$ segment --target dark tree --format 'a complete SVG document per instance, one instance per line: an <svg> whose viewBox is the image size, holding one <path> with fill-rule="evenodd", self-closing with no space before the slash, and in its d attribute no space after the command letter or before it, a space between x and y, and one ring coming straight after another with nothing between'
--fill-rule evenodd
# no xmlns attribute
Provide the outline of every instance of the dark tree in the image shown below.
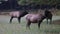
<svg viewBox="0 0 60 34"><path fill-rule="evenodd" d="M18 5L17 0L8 0L10 8L13 9L17 7Z"/></svg>

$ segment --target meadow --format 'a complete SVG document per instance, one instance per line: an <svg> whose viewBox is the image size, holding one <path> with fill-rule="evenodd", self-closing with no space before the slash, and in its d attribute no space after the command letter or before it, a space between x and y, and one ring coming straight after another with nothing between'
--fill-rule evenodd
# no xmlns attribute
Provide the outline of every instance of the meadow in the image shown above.
<svg viewBox="0 0 60 34"><path fill-rule="evenodd" d="M23 16L21 19L21 21L20 25L15 17L10 25L9 21L10 17L11 16L5 15L0 15L0 34L60 34L60 14L59 16L60 12L60 11L55 13L57 14L55 15L59 15L57 16L53 16L53 20L52 24L47 24L45 19L41 24L40 29L38 29L38 27L37 23L35 24L31 24L30 28L32 29L28 30L30 29L26 29L26 23L27 25L26 20Z"/></svg>

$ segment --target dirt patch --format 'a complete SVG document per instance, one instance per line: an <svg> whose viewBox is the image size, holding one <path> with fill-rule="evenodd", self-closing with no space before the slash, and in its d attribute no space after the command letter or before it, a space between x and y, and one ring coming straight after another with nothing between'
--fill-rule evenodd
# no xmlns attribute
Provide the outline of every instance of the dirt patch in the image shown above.
<svg viewBox="0 0 60 34"><path fill-rule="evenodd" d="M55 22L54 20L52 24L59 25L60 25L60 20L55 20Z"/></svg>

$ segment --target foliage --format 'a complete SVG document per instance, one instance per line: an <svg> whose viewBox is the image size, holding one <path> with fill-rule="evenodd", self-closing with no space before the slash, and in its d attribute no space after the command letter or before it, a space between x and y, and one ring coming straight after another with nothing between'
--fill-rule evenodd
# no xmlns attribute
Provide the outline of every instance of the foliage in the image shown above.
<svg viewBox="0 0 60 34"><path fill-rule="evenodd" d="M60 2L59 3L60 0L21 0L17 2L20 4L24 4L22 5L27 4L33 3L38 4L49 4L50 5L59 4Z"/></svg>

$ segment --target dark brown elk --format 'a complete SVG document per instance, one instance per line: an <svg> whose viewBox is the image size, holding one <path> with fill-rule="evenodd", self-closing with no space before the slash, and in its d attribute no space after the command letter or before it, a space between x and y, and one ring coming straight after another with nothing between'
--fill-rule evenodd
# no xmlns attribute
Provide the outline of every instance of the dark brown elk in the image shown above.
<svg viewBox="0 0 60 34"><path fill-rule="evenodd" d="M27 27L31 28L30 27L31 23L38 23L38 27L40 28L40 25L42 21L46 18L44 15L40 14L28 14L24 17L26 17L27 23Z"/></svg>
<svg viewBox="0 0 60 34"><path fill-rule="evenodd" d="M50 21L50 25L52 21L52 16L53 16L51 12L52 11L45 10L45 14L47 22L48 25L48 18Z"/></svg>
<svg viewBox="0 0 60 34"><path fill-rule="evenodd" d="M11 20L10 18L10 23L12 23L12 19L15 18L17 18L19 23L20 23L21 17L25 16L25 15L29 13L26 11L12 11L11 13L10 11Z"/></svg>
<svg viewBox="0 0 60 34"><path fill-rule="evenodd" d="M48 22L48 19L52 20L52 14L47 10L45 10L44 15L42 13L32 14L28 14L25 16L27 21L27 25L26 26L30 29L31 22L32 23L38 23L38 28L40 28L40 26L41 22L45 19L47 19Z"/></svg>

